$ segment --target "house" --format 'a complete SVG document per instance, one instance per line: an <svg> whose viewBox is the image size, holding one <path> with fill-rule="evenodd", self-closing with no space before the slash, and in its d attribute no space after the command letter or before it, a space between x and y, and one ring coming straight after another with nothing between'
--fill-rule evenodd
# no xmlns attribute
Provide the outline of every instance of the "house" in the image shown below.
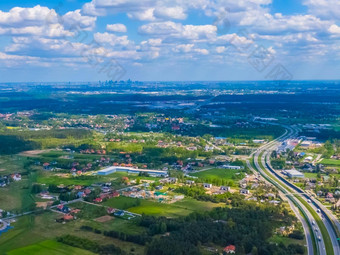
<svg viewBox="0 0 340 255"><path fill-rule="evenodd" d="M174 177L170 177L169 180L170 183L175 183L179 180L178 179Z"/></svg>
<svg viewBox="0 0 340 255"><path fill-rule="evenodd" d="M116 191L112 193L112 197L119 197L121 195Z"/></svg>
<svg viewBox="0 0 340 255"><path fill-rule="evenodd" d="M72 209L71 212L72 214L76 214L80 212L82 210L78 209Z"/></svg>
<svg viewBox="0 0 340 255"><path fill-rule="evenodd" d="M115 216L121 217L125 215L125 212L123 211L118 211L114 213L114 217Z"/></svg>
<svg viewBox="0 0 340 255"><path fill-rule="evenodd" d="M70 211L69 207L65 206L62 206L64 207L60 210L64 213L69 213Z"/></svg>
<svg viewBox="0 0 340 255"><path fill-rule="evenodd" d="M23 178L21 178L21 174L12 174L11 177L14 181L19 181Z"/></svg>
<svg viewBox="0 0 340 255"><path fill-rule="evenodd" d="M222 186L221 185L220 190L225 191L230 191L230 187L226 186Z"/></svg>
<svg viewBox="0 0 340 255"><path fill-rule="evenodd" d="M210 189L211 187L212 189L212 184L205 183L203 184L204 188Z"/></svg>
<svg viewBox="0 0 340 255"><path fill-rule="evenodd" d="M63 204L59 204L57 207L57 209L61 211L63 208Z"/></svg>
<svg viewBox="0 0 340 255"><path fill-rule="evenodd" d="M45 170L50 170L51 169L50 164L46 162L46 163L43 164L44 171Z"/></svg>
<svg viewBox="0 0 340 255"><path fill-rule="evenodd" d="M229 245L227 246L223 249L223 252L226 254L234 254L236 250L236 247L233 245Z"/></svg>
<svg viewBox="0 0 340 255"><path fill-rule="evenodd" d="M322 196L323 194L323 192L321 190L317 192L317 196Z"/></svg>
<svg viewBox="0 0 340 255"><path fill-rule="evenodd" d="M240 192L242 194L250 194L250 191L247 189L241 189Z"/></svg>
<svg viewBox="0 0 340 255"><path fill-rule="evenodd" d="M195 181L191 180L186 180L186 184L192 185L195 184Z"/></svg>
<svg viewBox="0 0 340 255"><path fill-rule="evenodd" d="M326 195L326 200L332 203L336 202L335 201L335 197L334 199L333 193L328 192Z"/></svg>
<svg viewBox="0 0 340 255"><path fill-rule="evenodd" d="M116 209L112 208L107 208L107 212L108 214L112 214L115 213Z"/></svg>
<svg viewBox="0 0 340 255"><path fill-rule="evenodd" d="M82 198L86 196L86 194L84 192L80 191L77 193L77 197L80 198Z"/></svg>
<svg viewBox="0 0 340 255"><path fill-rule="evenodd" d="M97 203L101 203L103 201L102 198L95 198L93 201Z"/></svg>
<svg viewBox="0 0 340 255"><path fill-rule="evenodd" d="M75 218L73 216L69 214L65 214L63 217L64 220L67 221L73 220Z"/></svg>

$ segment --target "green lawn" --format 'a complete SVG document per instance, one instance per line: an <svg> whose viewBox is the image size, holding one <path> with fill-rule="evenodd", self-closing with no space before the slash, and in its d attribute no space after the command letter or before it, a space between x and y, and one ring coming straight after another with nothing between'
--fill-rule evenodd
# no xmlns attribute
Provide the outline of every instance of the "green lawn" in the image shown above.
<svg viewBox="0 0 340 255"><path fill-rule="evenodd" d="M199 201L190 198L186 198L182 200L172 204L161 203L148 200L141 199L137 203L138 199L126 197L119 197L107 200L104 205L116 208L122 209L139 214L145 214L159 216L173 217L184 216L189 214L195 211L210 210L215 207L220 207L225 205L216 203Z"/></svg>
<svg viewBox="0 0 340 255"><path fill-rule="evenodd" d="M76 255L80 254L85 255L91 255L95 253L78 248L63 244L56 241L51 240L47 240L42 242L21 248L13 250L7 253L9 255L24 255L22 254L29 255Z"/></svg>
<svg viewBox="0 0 340 255"><path fill-rule="evenodd" d="M203 171L196 173L190 174L193 176L195 176L201 178L219 179L230 180L239 180L243 178L244 177L243 170L223 169L218 168L214 168L209 170ZM236 174L239 173L241 174Z"/></svg>
<svg viewBox="0 0 340 255"><path fill-rule="evenodd" d="M332 159L323 159L321 162L321 164L327 165L340 166L340 160Z"/></svg>

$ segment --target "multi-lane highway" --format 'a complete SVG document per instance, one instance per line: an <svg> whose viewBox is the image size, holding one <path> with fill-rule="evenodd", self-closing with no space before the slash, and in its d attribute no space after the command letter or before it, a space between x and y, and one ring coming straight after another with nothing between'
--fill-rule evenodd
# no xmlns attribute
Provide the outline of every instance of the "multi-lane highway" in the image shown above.
<svg viewBox="0 0 340 255"><path fill-rule="evenodd" d="M278 138L263 146L254 152L251 156L254 156L254 164L258 172L268 181L277 187L289 200L294 211L297 212L297 208L303 213L304 217L298 216L302 222L306 236L307 244L308 254L340 254L340 247L337 238L337 232L336 228L340 227L340 224L336 218L316 200L302 190L286 180L281 174L274 170L270 164L270 155L271 151L277 148L284 140L296 137L298 133L296 129L285 125L286 130L284 134ZM316 250L313 246L313 242L312 238L314 238L316 245ZM322 233L320 227L327 230ZM247 166L252 168L249 162ZM320 212L317 215L316 212Z"/></svg>

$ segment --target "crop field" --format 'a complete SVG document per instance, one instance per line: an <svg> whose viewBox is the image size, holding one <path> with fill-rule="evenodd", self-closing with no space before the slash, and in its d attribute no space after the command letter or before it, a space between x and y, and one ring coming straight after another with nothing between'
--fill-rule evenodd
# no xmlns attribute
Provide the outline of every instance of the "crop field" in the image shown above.
<svg viewBox="0 0 340 255"><path fill-rule="evenodd" d="M95 253L81 249L60 243L56 241L51 240L47 240L42 242L25 247L13 250L7 253L9 255L23 255L21 254L30 255L75 255L79 254L86 255L91 255Z"/></svg>

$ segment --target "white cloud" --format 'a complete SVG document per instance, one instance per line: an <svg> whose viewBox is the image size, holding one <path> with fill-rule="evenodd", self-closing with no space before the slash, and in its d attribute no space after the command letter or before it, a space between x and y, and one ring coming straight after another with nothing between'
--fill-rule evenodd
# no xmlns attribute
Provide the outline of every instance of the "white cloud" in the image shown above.
<svg viewBox="0 0 340 255"><path fill-rule="evenodd" d="M120 24L119 23L115 24L109 24L106 26L106 30L112 32L119 32L123 33L127 32L127 29L125 25L124 24Z"/></svg>
<svg viewBox="0 0 340 255"><path fill-rule="evenodd" d="M313 14L314 15L327 19L338 20L340 20L340 1L338 0L305 0L304 3L309 9L309 12Z"/></svg>
<svg viewBox="0 0 340 255"><path fill-rule="evenodd" d="M180 23L175 23L171 21L165 22L156 22L147 24L140 27L139 31L141 34L153 36L161 36L167 38L185 39L192 40L207 39L216 36L216 32L217 30L216 26L210 25L183 25Z"/></svg>
<svg viewBox="0 0 340 255"><path fill-rule="evenodd" d="M179 53L197 53L203 55L208 55L209 53L210 52L206 49L197 48L193 47L196 45L192 44L183 44L181 45L177 45L173 51Z"/></svg>
<svg viewBox="0 0 340 255"><path fill-rule="evenodd" d="M216 49L215 49L217 53L220 53L218 54L225 52L226 51L226 47L222 46L218 46L220 47L216 47Z"/></svg>
<svg viewBox="0 0 340 255"><path fill-rule="evenodd" d="M73 29L78 28L85 30L91 30L95 27L96 19L98 18L89 16L83 16L80 11L81 10L74 10L76 11L71 11L63 15L61 23L66 27L69 28Z"/></svg>
<svg viewBox="0 0 340 255"><path fill-rule="evenodd" d="M339 34L340 36L340 27L334 24L330 26L328 30L331 34Z"/></svg>
<svg viewBox="0 0 340 255"><path fill-rule="evenodd" d="M154 16L154 8L150 8L145 10L140 11L136 11L128 13L128 17L132 19L134 19L142 21L152 21L156 19Z"/></svg>
<svg viewBox="0 0 340 255"><path fill-rule="evenodd" d="M187 16L183 8L179 6L174 6L176 7L162 7L156 8L154 12L154 16L158 18L163 18L178 19L182 20L186 19Z"/></svg>
<svg viewBox="0 0 340 255"><path fill-rule="evenodd" d="M127 36L118 36L114 34L105 32L106 33L95 33L94 36L95 41L99 43L100 44L108 44L112 46L128 46L132 44L132 43L128 38Z"/></svg>
<svg viewBox="0 0 340 255"><path fill-rule="evenodd" d="M56 23L58 20L58 16L54 10L38 5L32 8L25 8L17 7L13 8L8 12L4 12L0 11L0 25L8 27L16 27L40 25L45 23L47 24L52 23Z"/></svg>

